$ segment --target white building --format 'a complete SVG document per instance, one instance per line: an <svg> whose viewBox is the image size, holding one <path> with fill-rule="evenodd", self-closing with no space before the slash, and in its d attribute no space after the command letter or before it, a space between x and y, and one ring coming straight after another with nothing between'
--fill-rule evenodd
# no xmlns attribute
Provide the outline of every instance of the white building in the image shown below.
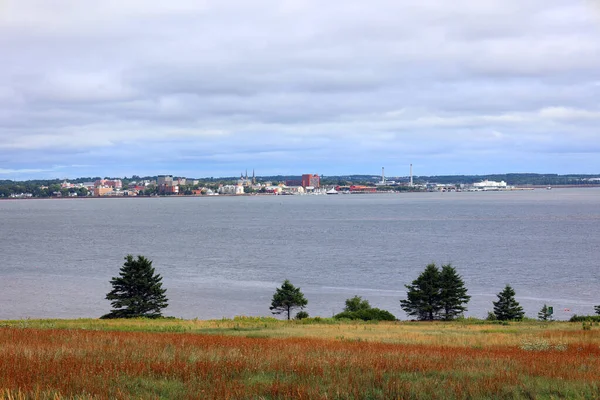
<svg viewBox="0 0 600 400"><path fill-rule="evenodd" d="M298 194L305 194L305 190L304 187L300 186L285 186L281 187L281 193Z"/></svg>
<svg viewBox="0 0 600 400"><path fill-rule="evenodd" d="M473 188L477 190L503 190L507 188L508 187L506 182L504 181L499 182L495 181L484 180L484 181L476 183L473 184Z"/></svg>
<svg viewBox="0 0 600 400"><path fill-rule="evenodd" d="M219 188L218 193L220 194L233 195L239 195L244 194L244 187L240 185L225 185L220 187Z"/></svg>

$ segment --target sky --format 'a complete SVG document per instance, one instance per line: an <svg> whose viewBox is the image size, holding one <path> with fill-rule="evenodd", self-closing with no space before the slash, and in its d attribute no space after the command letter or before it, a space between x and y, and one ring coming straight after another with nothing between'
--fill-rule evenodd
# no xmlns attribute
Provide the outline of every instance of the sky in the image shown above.
<svg viewBox="0 0 600 400"><path fill-rule="evenodd" d="M189 177L232 176L255 169L257 175L317 173L326 175L379 174L383 166L389 176L406 176L411 162L417 175L482 174L518 172L600 174L600 0L245 0L0 0L0 180L170 174Z"/></svg>

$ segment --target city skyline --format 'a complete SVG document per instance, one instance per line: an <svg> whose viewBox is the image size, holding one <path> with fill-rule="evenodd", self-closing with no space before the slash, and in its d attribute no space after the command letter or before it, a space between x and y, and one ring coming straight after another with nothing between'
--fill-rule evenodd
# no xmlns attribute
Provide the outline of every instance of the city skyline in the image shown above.
<svg viewBox="0 0 600 400"><path fill-rule="evenodd" d="M327 175L378 174L384 165L388 176L407 176L411 163L416 176L519 173L600 174L600 7L599 0L459 1L426 0L415 4L385 0L371 2L298 0L240 2L207 0L101 2L28 0L3 4L0 16L0 52L5 55L0 70L0 179L12 180L169 174L194 177L236 176L250 165L262 176L316 173Z"/></svg>

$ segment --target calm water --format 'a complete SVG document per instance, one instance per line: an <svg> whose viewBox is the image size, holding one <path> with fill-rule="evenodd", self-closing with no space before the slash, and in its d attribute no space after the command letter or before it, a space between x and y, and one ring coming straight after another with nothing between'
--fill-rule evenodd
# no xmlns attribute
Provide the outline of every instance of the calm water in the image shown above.
<svg viewBox="0 0 600 400"><path fill-rule="evenodd" d="M600 304L600 189L558 189L515 192L479 193L437 193L369 195L125 199L40 200L0 201L0 319L49 317L54 318L97 317L109 311L111 305L103 298L110 289L109 279L117 274L126 254L142 254L152 259L163 280L171 304L164 314L187 318L218 318L239 315L270 315L268 307L275 288L286 278L302 288L309 302L307 311L313 315L329 316L342 310L345 298L360 294L375 306L386 309L405 319L398 300L405 297L404 285L413 281L428 263L452 263L463 277L472 296L467 315L484 317L504 284L511 283L528 315L534 318L544 302L555 307L557 318L564 319L573 314L593 314L593 305Z"/></svg>

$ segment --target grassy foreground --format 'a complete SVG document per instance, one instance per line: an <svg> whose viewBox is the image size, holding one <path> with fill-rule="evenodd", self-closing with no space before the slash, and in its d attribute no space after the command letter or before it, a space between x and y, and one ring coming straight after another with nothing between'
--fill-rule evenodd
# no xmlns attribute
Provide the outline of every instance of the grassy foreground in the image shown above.
<svg viewBox="0 0 600 400"><path fill-rule="evenodd" d="M562 322L545 323L525 322L504 325L467 321L447 323L354 323L328 320L280 321L270 318L237 318L233 320L198 321L187 320L46 320L0 321L0 398L14 399L37 398L41 399L82 398L123 399L136 398L261 399L304 398L317 399L560 399L600 399L600 327L583 330L582 324Z"/></svg>

